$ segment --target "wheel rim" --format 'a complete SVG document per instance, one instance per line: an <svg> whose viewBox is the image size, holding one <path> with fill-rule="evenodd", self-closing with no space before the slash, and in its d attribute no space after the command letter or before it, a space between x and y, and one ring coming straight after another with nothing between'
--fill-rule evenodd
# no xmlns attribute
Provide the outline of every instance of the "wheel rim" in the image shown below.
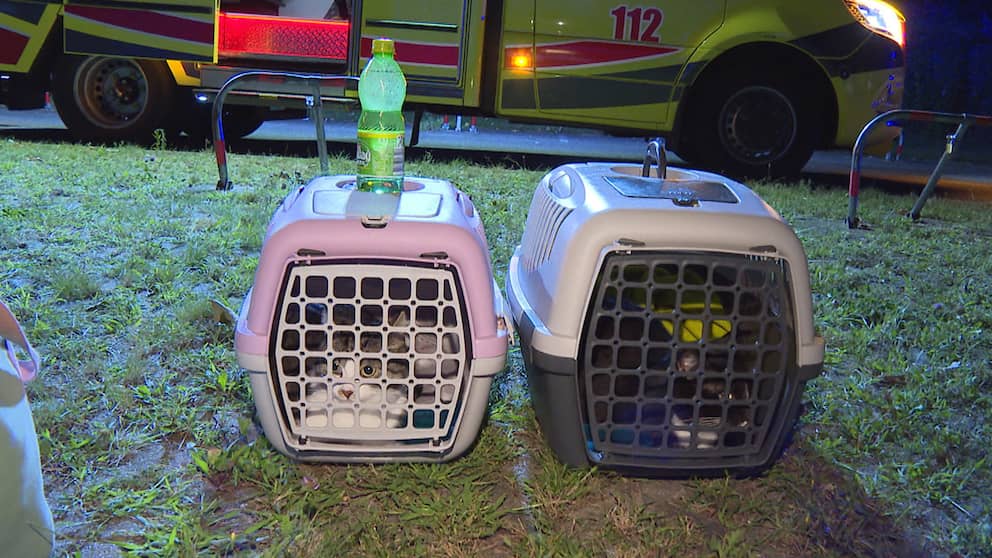
<svg viewBox="0 0 992 558"><path fill-rule="evenodd" d="M76 73L74 92L76 103L85 117L95 124L104 128L119 129L129 127L144 114L148 106L148 82L145 74L138 63L130 59L94 58L88 60L81 65Z"/></svg>
<svg viewBox="0 0 992 558"><path fill-rule="evenodd" d="M720 114L719 125L719 136L724 148L734 159L747 164L763 164L772 162L782 158L795 142L798 125L795 109L789 99L778 90L763 86L752 86L737 91L726 102Z"/></svg>

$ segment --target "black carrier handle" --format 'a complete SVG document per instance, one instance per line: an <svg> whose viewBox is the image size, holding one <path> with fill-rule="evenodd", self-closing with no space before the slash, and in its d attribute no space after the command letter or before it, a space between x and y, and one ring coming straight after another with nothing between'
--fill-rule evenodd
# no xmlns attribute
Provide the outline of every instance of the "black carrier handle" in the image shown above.
<svg viewBox="0 0 992 558"><path fill-rule="evenodd" d="M642 173L642 177L650 177L650 171L652 162L657 166L657 170L658 177L664 180L667 175L667 158L665 150L665 141L661 138L656 138L648 142L643 162Z"/></svg>

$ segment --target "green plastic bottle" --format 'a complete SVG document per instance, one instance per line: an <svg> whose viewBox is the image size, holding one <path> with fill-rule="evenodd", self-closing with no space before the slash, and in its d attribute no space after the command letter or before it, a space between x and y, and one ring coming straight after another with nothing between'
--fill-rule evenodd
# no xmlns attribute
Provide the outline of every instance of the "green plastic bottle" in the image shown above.
<svg viewBox="0 0 992 558"><path fill-rule="evenodd" d="M406 81L401 69L394 58L395 45L391 39L374 39L372 46L372 56L360 76L358 90L362 109L358 124L357 137L357 187L359 191L398 195L403 191L404 143L405 126L402 112L402 108L406 93Z"/></svg>

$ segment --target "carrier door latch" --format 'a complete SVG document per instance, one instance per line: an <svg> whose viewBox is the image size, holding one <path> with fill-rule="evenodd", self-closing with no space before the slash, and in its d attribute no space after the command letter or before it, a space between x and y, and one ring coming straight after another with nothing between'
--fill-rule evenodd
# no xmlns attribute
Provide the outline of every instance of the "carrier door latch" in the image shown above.
<svg viewBox="0 0 992 558"><path fill-rule="evenodd" d="M620 238L615 241L617 245L630 248L640 248L646 246L646 243L643 241L628 238Z"/></svg>
<svg viewBox="0 0 992 558"><path fill-rule="evenodd" d="M435 269L440 268L445 265L444 261L449 260L449 256L447 252L441 251L437 251L433 252L429 252L421 253L419 257L423 259L427 259L432 260L432 264Z"/></svg>
<svg viewBox="0 0 992 558"><path fill-rule="evenodd" d="M361 218L362 227L367 228L380 229L386 227L389 220L387 216L377 216L363 215Z"/></svg>

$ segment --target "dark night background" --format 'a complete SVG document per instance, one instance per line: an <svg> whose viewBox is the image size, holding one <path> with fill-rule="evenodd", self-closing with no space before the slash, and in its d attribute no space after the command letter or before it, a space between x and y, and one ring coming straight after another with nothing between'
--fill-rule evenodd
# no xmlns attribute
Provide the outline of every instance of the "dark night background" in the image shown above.
<svg viewBox="0 0 992 558"><path fill-rule="evenodd" d="M907 69L904 108L992 115L992 1L988 0L894 0L907 19ZM939 156L943 147L943 136L953 131L954 126L912 124L906 127L906 148L929 158ZM964 158L992 161L992 129L970 128L962 145Z"/></svg>

